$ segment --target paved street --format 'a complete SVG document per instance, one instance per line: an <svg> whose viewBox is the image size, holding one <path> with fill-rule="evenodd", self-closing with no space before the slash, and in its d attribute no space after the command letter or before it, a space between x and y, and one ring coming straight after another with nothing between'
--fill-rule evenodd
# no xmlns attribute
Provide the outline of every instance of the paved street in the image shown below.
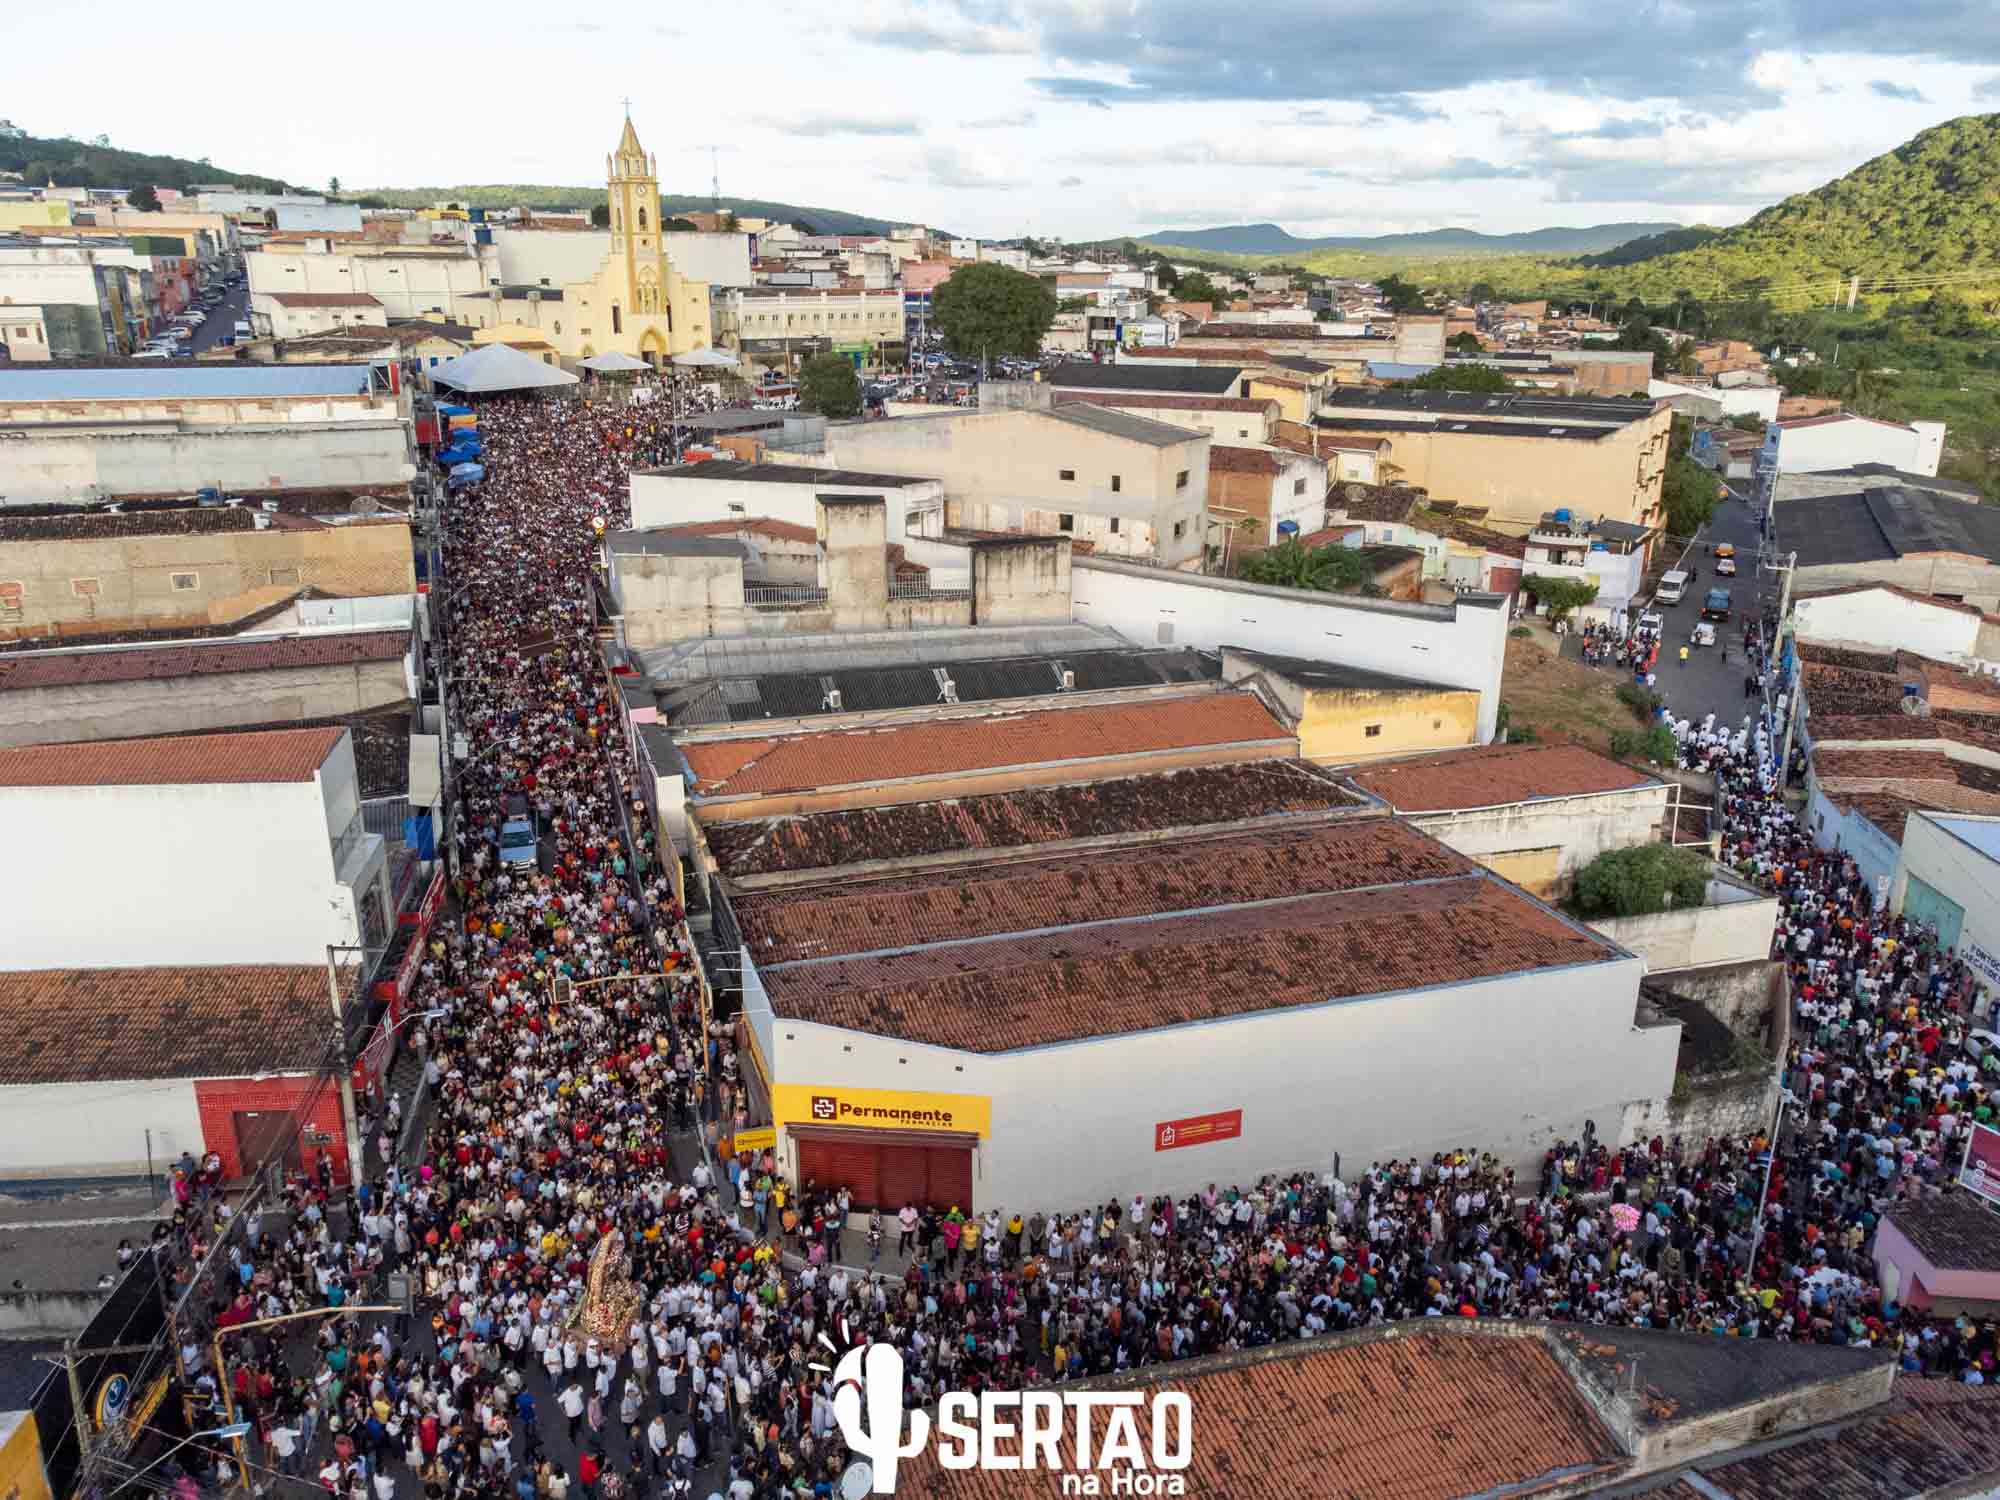
<svg viewBox="0 0 2000 1500"><path fill-rule="evenodd" d="M248 294L246 281L243 285L231 288L222 303L207 312L206 321L195 329L189 344L189 356L197 356L217 344L232 333L236 321L248 319Z"/></svg>
<svg viewBox="0 0 2000 1500"><path fill-rule="evenodd" d="M1759 541L1756 515L1745 499L1737 498L1722 502L1713 518L1682 558L1668 560L1667 570L1678 566L1695 574L1681 603L1659 608L1665 624L1655 687L1676 715L1697 721L1712 711L1720 721L1735 725L1753 708L1743 689L1746 664L1743 642L1744 624L1775 609L1780 580L1757 569ZM1719 585L1731 589L1733 613L1727 627L1718 627L1716 647L1691 647L1685 665L1679 658L1680 647L1689 642L1707 591ZM1717 578L1712 547L1724 543L1736 546L1739 571L1733 579ZM1563 640L1563 655L1572 660L1581 660L1581 639L1571 635ZM1609 666L1594 668L1621 679L1627 674Z"/></svg>

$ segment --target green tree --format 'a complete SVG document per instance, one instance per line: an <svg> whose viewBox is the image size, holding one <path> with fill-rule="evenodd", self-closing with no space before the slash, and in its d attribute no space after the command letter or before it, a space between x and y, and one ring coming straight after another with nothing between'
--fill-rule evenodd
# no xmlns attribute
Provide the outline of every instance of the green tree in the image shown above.
<svg viewBox="0 0 2000 1500"><path fill-rule="evenodd" d="M1376 284L1390 310L1399 313L1418 310L1426 306L1421 288L1403 280L1399 275L1391 274L1378 279Z"/></svg>
<svg viewBox="0 0 2000 1500"><path fill-rule="evenodd" d="M1239 576L1246 581L1281 587L1327 592L1349 592L1373 588L1373 571L1359 551L1335 544L1309 549L1293 539L1251 556L1238 567Z"/></svg>
<svg viewBox="0 0 2000 1500"><path fill-rule="evenodd" d="M1439 365L1421 376L1402 383L1406 388L1487 393L1505 392L1513 388L1502 371L1490 365L1477 364L1473 365Z"/></svg>
<svg viewBox="0 0 2000 1500"><path fill-rule="evenodd" d="M608 203L600 203L592 206L590 210L590 221L594 228L608 228L610 223L610 209Z"/></svg>
<svg viewBox="0 0 2000 1500"><path fill-rule="evenodd" d="M1163 255L1155 258L1152 265L1158 287L1169 294L1177 295L1181 279L1180 275L1170 260Z"/></svg>
<svg viewBox="0 0 2000 1500"><path fill-rule="evenodd" d="M1499 292L1491 282L1484 280L1474 282L1467 290L1466 299L1474 304L1501 301Z"/></svg>
<svg viewBox="0 0 2000 1500"><path fill-rule="evenodd" d="M800 407L833 418L851 417L860 413L862 405L861 387L853 364L848 357L835 353L813 355L803 363L798 380Z"/></svg>
<svg viewBox="0 0 2000 1500"><path fill-rule="evenodd" d="M1669 533L1676 536L1692 536L1713 517L1718 498L1719 482L1714 473L1688 455L1670 457L1663 480L1662 499L1666 513L1666 523Z"/></svg>
<svg viewBox="0 0 2000 1500"><path fill-rule="evenodd" d="M1664 844L1649 844L1604 852L1576 874L1575 897L1578 908L1587 916L1636 916L1702 903L1710 876L1709 862L1699 855Z"/></svg>
<svg viewBox="0 0 2000 1500"><path fill-rule="evenodd" d="M1193 271L1180 278L1175 289L1176 301L1207 303L1224 308L1228 302L1228 294L1219 289L1203 271Z"/></svg>
<svg viewBox="0 0 2000 1500"><path fill-rule="evenodd" d="M1057 310L1056 294L1041 279L990 261L960 268L933 292L932 321L942 334L948 347L963 357L985 360L1008 355L1029 358L1036 356Z"/></svg>
<svg viewBox="0 0 2000 1500"><path fill-rule="evenodd" d="M1535 595L1540 604L1546 606L1551 624L1558 623L1576 609L1594 601L1599 590L1599 582L1545 575L1526 575L1522 580L1521 587Z"/></svg>
<svg viewBox="0 0 2000 1500"><path fill-rule="evenodd" d="M1451 351L1475 354L1482 352L1483 347L1476 333L1463 331L1451 336L1447 343L1447 349Z"/></svg>
<svg viewBox="0 0 2000 1500"><path fill-rule="evenodd" d="M127 201L132 207L145 211L159 211L162 205L155 188L150 184L142 184L128 192Z"/></svg>
<svg viewBox="0 0 2000 1500"><path fill-rule="evenodd" d="M340 178L336 175L330 177L327 191L330 197L338 197L341 191Z"/></svg>

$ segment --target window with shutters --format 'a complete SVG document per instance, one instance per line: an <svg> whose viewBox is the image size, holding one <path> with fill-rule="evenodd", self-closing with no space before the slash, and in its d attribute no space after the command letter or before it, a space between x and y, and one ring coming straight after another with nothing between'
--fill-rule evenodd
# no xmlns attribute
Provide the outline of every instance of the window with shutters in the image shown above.
<svg viewBox="0 0 2000 1500"><path fill-rule="evenodd" d="M198 574L190 572L182 572L171 574L171 586L174 591L192 591L198 588Z"/></svg>

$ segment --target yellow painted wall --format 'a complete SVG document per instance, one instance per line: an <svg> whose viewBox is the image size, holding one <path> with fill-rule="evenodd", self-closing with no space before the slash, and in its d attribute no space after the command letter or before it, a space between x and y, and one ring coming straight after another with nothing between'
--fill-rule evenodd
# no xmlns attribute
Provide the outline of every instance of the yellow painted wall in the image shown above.
<svg viewBox="0 0 2000 1500"><path fill-rule="evenodd" d="M0 1432L4 1432L4 1439L0 1439L0 1500L52 1500L51 1490L47 1480L36 1422L32 1411L0 1415Z"/></svg>
<svg viewBox="0 0 2000 1500"><path fill-rule="evenodd" d="M71 221L70 204L65 200L21 201L0 202L0 229L70 225Z"/></svg>
<svg viewBox="0 0 2000 1500"><path fill-rule="evenodd" d="M1311 392L1278 385L1271 382L1252 377L1249 383L1249 394L1252 399L1274 400L1280 404L1282 419L1305 424L1310 418L1308 407Z"/></svg>
<svg viewBox="0 0 2000 1500"><path fill-rule="evenodd" d="M1483 856L1479 861L1496 874L1515 883L1531 894L1546 899L1558 894L1561 850L1559 846L1500 852Z"/></svg>
<svg viewBox="0 0 2000 1500"><path fill-rule="evenodd" d="M1301 753L1305 758L1335 763L1477 744L1479 695L1476 691L1445 689L1428 692L1318 689L1308 692L1299 731Z"/></svg>

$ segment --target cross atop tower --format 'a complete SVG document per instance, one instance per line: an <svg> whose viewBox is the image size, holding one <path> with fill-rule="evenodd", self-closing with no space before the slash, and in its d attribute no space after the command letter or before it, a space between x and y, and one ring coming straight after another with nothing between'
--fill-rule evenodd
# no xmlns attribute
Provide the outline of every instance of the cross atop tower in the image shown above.
<svg viewBox="0 0 2000 1500"><path fill-rule="evenodd" d="M629 120L630 114L630 107L631 99L627 97L622 100L623 109L625 117Z"/></svg>

